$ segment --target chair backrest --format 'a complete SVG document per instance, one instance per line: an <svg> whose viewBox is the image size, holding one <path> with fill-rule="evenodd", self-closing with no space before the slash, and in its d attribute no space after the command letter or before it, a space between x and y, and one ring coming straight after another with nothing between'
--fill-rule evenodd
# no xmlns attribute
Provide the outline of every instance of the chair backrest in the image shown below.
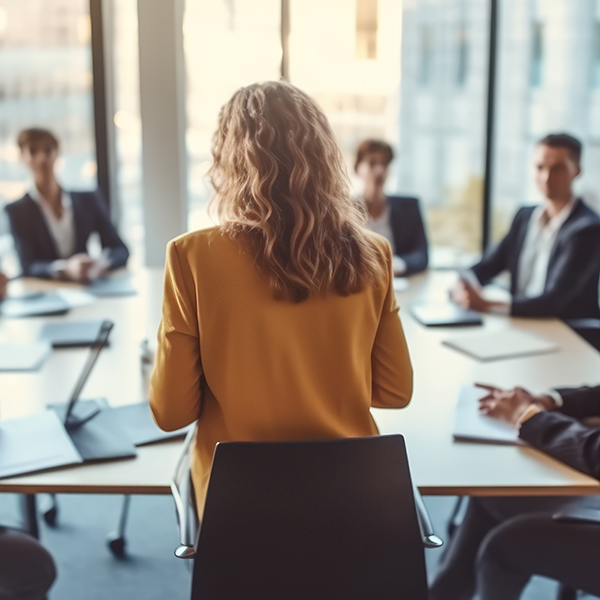
<svg viewBox="0 0 600 600"><path fill-rule="evenodd" d="M403 436L395 435L327 441L291 442L226 442L217 444L195 558L192 598L206 600L257 598L264 600L359 600L427 600L427 588L422 536L419 528Z"/></svg>

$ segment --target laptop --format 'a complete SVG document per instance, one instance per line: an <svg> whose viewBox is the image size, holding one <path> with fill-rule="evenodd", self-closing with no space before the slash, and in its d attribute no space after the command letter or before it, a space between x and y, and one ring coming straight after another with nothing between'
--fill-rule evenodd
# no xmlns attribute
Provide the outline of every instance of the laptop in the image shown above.
<svg viewBox="0 0 600 600"><path fill-rule="evenodd" d="M118 414L113 412L109 407L105 399L81 400L80 395L102 350L105 346L113 326L111 321L106 320L102 322L97 339L90 348L89 355L76 384L70 399L66 404L50 406L56 412L64 425L65 429L71 440L85 462L122 458L135 457L137 453L129 435L119 422Z"/></svg>
<svg viewBox="0 0 600 600"><path fill-rule="evenodd" d="M39 339L49 342L53 348L67 348L86 347L94 345L99 337L103 322L102 320L91 320L89 321L80 321L53 323L48 323L43 326L39 335Z"/></svg>

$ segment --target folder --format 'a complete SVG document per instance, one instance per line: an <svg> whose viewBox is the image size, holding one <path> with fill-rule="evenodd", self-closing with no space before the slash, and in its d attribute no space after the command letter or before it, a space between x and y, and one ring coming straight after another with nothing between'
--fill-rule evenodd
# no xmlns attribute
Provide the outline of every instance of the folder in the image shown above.
<svg viewBox="0 0 600 600"><path fill-rule="evenodd" d="M480 361L489 361L554 352L559 349L556 344L545 339L532 334L514 329L508 329L495 332L485 332L442 340L442 343L454 349L464 353Z"/></svg>
<svg viewBox="0 0 600 600"><path fill-rule="evenodd" d="M456 441L463 441L515 445L524 445L525 443L519 438L517 429L509 423L483 414L479 410L479 400L489 392L471 385L467 385L462 387L457 401L453 437Z"/></svg>
<svg viewBox="0 0 600 600"><path fill-rule="evenodd" d="M55 348L86 347L93 345L98 337L102 326L102 320L50 323L46 324L41 330L39 335L39 339L48 342Z"/></svg>
<svg viewBox="0 0 600 600"><path fill-rule="evenodd" d="M473 326L482 325L483 322L481 316L476 312L471 310L463 309L449 302L441 303L420 303L411 305L410 310L413 317L423 325L432 327L435 326Z"/></svg>
<svg viewBox="0 0 600 600"><path fill-rule="evenodd" d="M169 439L183 438L191 428L193 424L187 426L181 429L169 432L161 430L153 419L149 403L148 401L114 407L110 410L119 424L127 433L132 442L135 446L139 446Z"/></svg>

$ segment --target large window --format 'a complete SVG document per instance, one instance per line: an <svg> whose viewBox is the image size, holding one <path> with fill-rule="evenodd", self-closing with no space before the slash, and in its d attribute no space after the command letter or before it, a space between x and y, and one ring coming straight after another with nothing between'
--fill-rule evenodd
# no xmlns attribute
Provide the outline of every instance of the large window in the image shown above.
<svg viewBox="0 0 600 600"><path fill-rule="evenodd" d="M400 81L400 48L402 15L401 4L394 0L360 0L356 3L339 0L290 0L289 80L314 97L327 115L346 161L349 174L359 193L360 187L353 170L357 147L364 140L370 138L383 139L398 147L398 92ZM395 191L397 160L389 177L390 192Z"/></svg>
<svg viewBox="0 0 600 600"><path fill-rule="evenodd" d="M478 0L414 0L404 3L402 35L402 75L400 103L398 192L419 197L425 214L434 265L450 265L462 261L468 263L481 248L487 90L489 30L489 4Z"/></svg>
<svg viewBox="0 0 600 600"><path fill-rule="evenodd" d="M207 212L207 206L213 192L206 175L212 161L211 150L212 136L216 128L219 109L239 87L260 81L279 79L282 58L280 33L281 25L281 0L253 0L249 2L236 2L232 0L187 0L184 21L184 44L187 73L187 111L188 127L187 132L189 199L188 228L195 229L211 225L212 221Z"/></svg>
<svg viewBox="0 0 600 600"><path fill-rule="evenodd" d="M505 234L518 207L540 201L540 196L533 179L532 156L536 142L549 133L566 132L576 136L584 143L582 174L576 182L576 191L587 199L594 208L600 209L600 172L597 167L600 162L600 92L594 83L598 66L598 2L576 2L569 0L526 2L519 0L502 0L499 4L499 27L496 116L494 143L492 223L492 237L495 241Z"/></svg>
<svg viewBox="0 0 600 600"><path fill-rule="evenodd" d="M65 187L72 189L95 189L97 185L93 114L89 5L88 0L0 0L0 207L22 196L30 185L27 171L20 161L16 138L20 130L34 126L46 127L56 133L61 145L61 155L57 164L58 177ZM4 233L0 248L1 267L10 274L15 274L17 266L8 249L9 239L6 235L6 223L3 219L0 232Z"/></svg>

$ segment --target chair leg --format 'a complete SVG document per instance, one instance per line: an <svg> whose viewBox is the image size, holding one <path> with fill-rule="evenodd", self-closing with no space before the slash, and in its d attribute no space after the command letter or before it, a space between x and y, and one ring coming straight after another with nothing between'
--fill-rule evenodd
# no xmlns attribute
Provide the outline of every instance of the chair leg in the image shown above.
<svg viewBox="0 0 600 600"><path fill-rule="evenodd" d="M559 592L558 590L557 600L577 600L577 591L563 584L559 584Z"/></svg>
<svg viewBox="0 0 600 600"><path fill-rule="evenodd" d="M458 527L459 523L457 520L458 516L460 513L463 505L464 497L459 496L456 501L455 505L448 521L447 529L448 535L448 540L450 540Z"/></svg>
<svg viewBox="0 0 600 600"><path fill-rule="evenodd" d="M54 527L56 526L58 514L58 506L56 494L50 494L50 507L43 513L43 517L45 521L49 526Z"/></svg>
<svg viewBox="0 0 600 600"><path fill-rule="evenodd" d="M37 511L37 502L35 494L22 494L21 496L23 516L25 524L25 531L35 538L39 540L39 527Z"/></svg>
<svg viewBox="0 0 600 600"><path fill-rule="evenodd" d="M127 495L124 496L121 514L117 531L112 532L108 535L107 544L110 550L116 557L121 558L125 557L125 550L126 544L125 531L128 518L131 496Z"/></svg>

